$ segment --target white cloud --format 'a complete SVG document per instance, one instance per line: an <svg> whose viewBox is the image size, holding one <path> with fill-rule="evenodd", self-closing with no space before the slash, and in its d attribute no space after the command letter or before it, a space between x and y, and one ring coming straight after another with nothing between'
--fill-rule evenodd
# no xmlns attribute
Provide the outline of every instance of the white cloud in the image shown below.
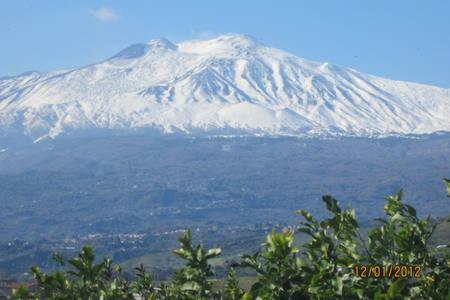
<svg viewBox="0 0 450 300"><path fill-rule="evenodd" d="M109 8L105 7L100 7L102 8L88 10L90 15L103 22L115 22L115 21L119 20L119 15L113 10Z"/></svg>

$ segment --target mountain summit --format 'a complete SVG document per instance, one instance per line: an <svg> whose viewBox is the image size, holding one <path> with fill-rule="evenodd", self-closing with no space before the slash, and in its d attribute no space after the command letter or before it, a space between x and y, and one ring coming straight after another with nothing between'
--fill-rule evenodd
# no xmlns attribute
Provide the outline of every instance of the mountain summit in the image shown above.
<svg viewBox="0 0 450 300"><path fill-rule="evenodd" d="M208 40L192 40L175 44L165 39L158 39L128 47L105 61L81 68L43 73L33 72L13 77L0 78L0 139L23 136L36 141L61 135L98 129L116 130L146 128L166 133L177 132L189 134L250 134L310 136L325 135L373 136L415 134L426 134L438 131L450 131L450 90L426 85L390 80L360 73L352 69L304 60L286 52L266 46L248 35L224 35Z"/></svg>

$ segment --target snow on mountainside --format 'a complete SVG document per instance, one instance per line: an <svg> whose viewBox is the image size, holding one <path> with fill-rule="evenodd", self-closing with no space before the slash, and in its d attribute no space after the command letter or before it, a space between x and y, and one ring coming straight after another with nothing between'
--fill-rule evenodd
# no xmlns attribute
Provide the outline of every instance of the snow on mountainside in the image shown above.
<svg viewBox="0 0 450 300"><path fill-rule="evenodd" d="M413 83L390 80L363 74L351 69L336 66L331 64L308 61L282 51L262 45L249 36L237 35L226 35L208 40L195 40L174 44L164 39L153 40L146 44L132 45L106 61L80 68L44 73L32 72L15 77L0 77L0 136L7 137L23 135L37 141L47 137L54 138L63 133L67 134L82 129L111 129L152 128L167 133L171 132L228 134L237 133L279 135L320 135L324 134L341 135L372 136L395 134L424 134L439 131L450 131L450 89L446 89Z"/></svg>

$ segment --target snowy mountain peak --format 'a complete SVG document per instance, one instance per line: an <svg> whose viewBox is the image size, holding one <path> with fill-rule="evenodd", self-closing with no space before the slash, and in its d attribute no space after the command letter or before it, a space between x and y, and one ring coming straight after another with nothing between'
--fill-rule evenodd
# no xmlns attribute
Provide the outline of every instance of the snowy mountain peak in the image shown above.
<svg viewBox="0 0 450 300"><path fill-rule="evenodd" d="M258 47L264 46L254 38L249 35L227 34L229 35L223 35L212 39L204 40L196 40L186 41L179 44L180 51L187 53L201 54L205 54L234 53L246 52L251 51Z"/></svg>
<svg viewBox="0 0 450 300"><path fill-rule="evenodd" d="M168 40L164 38L160 38L158 39L154 39L149 41L148 44L152 49L159 49L172 50L176 50L177 48L177 46Z"/></svg>
<svg viewBox="0 0 450 300"><path fill-rule="evenodd" d="M305 60L283 51L265 46L249 35L224 35L212 39L184 41L175 45L164 38L129 46L108 60L81 68L43 73L34 72L13 77L0 77L0 141L23 136L36 141L74 132L89 132L93 130L116 130L146 128L163 132L183 132L187 134L232 134L307 135L332 135L375 136L394 134L425 134L437 131L450 131L450 90L441 88L380 78L328 63L319 63Z"/></svg>
<svg viewBox="0 0 450 300"><path fill-rule="evenodd" d="M112 57L112 59L116 58L127 59L131 59L140 57L146 54L147 52L150 48L150 46L146 44L134 44L122 50L118 53Z"/></svg>

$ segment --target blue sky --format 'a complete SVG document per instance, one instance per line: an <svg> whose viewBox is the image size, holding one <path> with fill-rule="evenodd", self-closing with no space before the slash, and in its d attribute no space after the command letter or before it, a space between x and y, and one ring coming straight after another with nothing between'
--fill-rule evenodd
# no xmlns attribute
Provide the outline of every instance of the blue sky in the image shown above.
<svg viewBox="0 0 450 300"><path fill-rule="evenodd" d="M86 65L109 57L130 44L147 41L153 38L164 37L175 42L186 39L209 37L225 33L245 33L254 36L265 44L285 50L307 59L330 62L354 68L363 72L395 79L414 81L450 88L450 1L442 0L410 1L352 1L348 0L272 1L236 1L232 0L214 1L169 1L100 1L16 0L0 2L0 75L12 75L31 70L48 70Z"/></svg>

